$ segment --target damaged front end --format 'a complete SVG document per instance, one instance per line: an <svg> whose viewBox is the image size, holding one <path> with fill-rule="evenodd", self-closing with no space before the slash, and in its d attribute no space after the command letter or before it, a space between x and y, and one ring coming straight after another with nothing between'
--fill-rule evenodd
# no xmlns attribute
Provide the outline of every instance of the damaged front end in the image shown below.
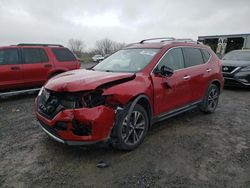
<svg viewBox="0 0 250 188"><path fill-rule="evenodd" d="M91 91L71 92L56 92L48 89L42 88L36 100L36 116L40 123L42 128L46 133L57 141L71 145L78 145L91 144L100 141L107 140L110 136L113 127L115 122L115 116L118 109L123 109L123 104L119 101L115 95L105 95L104 90L109 87L122 83L121 81L104 84Z"/></svg>

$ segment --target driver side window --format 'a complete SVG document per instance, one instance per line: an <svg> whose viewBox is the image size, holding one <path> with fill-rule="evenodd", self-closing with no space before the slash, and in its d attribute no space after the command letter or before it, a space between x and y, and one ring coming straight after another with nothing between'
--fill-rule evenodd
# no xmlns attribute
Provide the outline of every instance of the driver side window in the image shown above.
<svg viewBox="0 0 250 188"><path fill-rule="evenodd" d="M184 61L183 54L181 48L174 48L167 52L164 56L160 61L157 67L159 71L160 69L160 68L164 65L174 70L178 70L184 68Z"/></svg>

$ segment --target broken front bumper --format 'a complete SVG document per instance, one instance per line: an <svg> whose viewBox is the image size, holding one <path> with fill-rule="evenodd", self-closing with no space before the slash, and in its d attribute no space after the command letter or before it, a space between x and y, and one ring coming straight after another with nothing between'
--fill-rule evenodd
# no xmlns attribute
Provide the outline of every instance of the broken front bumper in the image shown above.
<svg viewBox="0 0 250 188"><path fill-rule="evenodd" d="M49 119L40 113L37 109L37 104L36 106L36 116L40 123L40 125L44 132L45 132L56 141L70 145L81 145L92 144L103 140L107 140L109 137L114 124L115 115L115 111L112 109L103 105L91 108L66 109L59 112L53 119Z"/></svg>

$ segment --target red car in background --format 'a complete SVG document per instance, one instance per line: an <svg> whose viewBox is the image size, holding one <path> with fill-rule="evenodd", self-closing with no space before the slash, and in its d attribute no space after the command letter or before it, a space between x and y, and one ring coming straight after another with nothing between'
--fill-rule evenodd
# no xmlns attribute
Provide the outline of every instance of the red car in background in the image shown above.
<svg viewBox="0 0 250 188"><path fill-rule="evenodd" d="M221 68L221 62L210 48L194 41L168 38L163 38L158 42L152 42L153 40L144 40L138 43L131 44L108 57L90 70L79 70L66 72L50 79L40 91L35 103L36 115L42 129L50 136L59 142L71 145L79 145L90 144L105 140L109 140L114 147L123 150L132 150L142 143L151 125L158 121L165 119L194 108L199 107L203 112L210 113L214 112L218 104L219 96L224 84Z"/></svg>
<svg viewBox="0 0 250 188"><path fill-rule="evenodd" d="M42 86L48 79L60 73L80 68L80 64L79 62L71 51L61 45L47 44L20 44L18 45L8 46L4 47L0 47L0 91L5 91L18 89L22 89Z"/></svg>

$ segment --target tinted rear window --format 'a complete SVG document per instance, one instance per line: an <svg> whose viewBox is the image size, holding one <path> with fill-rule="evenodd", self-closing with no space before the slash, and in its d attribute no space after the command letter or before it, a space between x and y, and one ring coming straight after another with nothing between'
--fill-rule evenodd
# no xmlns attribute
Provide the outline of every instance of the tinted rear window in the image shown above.
<svg viewBox="0 0 250 188"><path fill-rule="evenodd" d="M9 48L11 49L4 49L0 50L0 65L16 64L20 63L19 62L18 57L18 50L13 48Z"/></svg>
<svg viewBox="0 0 250 188"><path fill-rule="evenodd" d="M52 50L55 56L58 61L76 61L76 59L72 52L67 49L68 48L52 48Z"/></svg>
<svg viewBox="0 0 250 188"><path fill-rule="evenodd" d="M44 49L40 48L24 48L22 49L23 53L24 63L28 64L37 63L48 62L48 58L46 52L45 53Z"/></svg>
<svg viewBox="0 0 250 188"><path fill-rule="evenodd" d="M199 48L192 48L186 47L188 48L183 48L183 52L185 61L185 66L188 67L199 65L204 63L203 60L203 58L201 52Z"/></svg>

